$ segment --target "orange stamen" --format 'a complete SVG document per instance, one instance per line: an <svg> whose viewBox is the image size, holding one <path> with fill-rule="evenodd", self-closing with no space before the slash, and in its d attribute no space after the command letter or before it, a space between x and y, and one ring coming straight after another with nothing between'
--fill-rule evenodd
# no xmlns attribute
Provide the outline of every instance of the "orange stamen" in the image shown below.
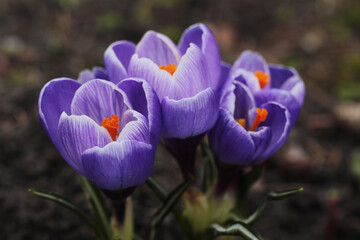
<svg viewBox="0 0 360 240"><path fill-rule="evenodd" d="M175 64L171 63L170 64L166 66L162 65L159 65L159 69L164 70L166 70L168 72L172 75L173 75L177 68L177 66Z"/></svg>
<svg viewBox="0 0 360 240"><path fill-rule="evenodd" d="M256 110L257 114L252 125L249 130L250 131L255 131L260 124L265 121L268 115L268 113L266 109L262 108L263 109L257 108Z"/></svg>
<svg viewBox="0 0 360 240"><path fill-rule="evenodd" d="M253 74L257 77L257 78L259 82L260 88L261 89L262 89L269 84L269 80L270 76L262 71L258 70Z"/></svg>
<svg viewBox="0 0 360 240"><path fill-rule="evenodd" d="M119 136L118 130L120 126L118 122L119 122L120 118L116 115L110 115L111 119L109 118L104 118L104 119L101 124L104 128L106 128L110 135L113 141L115 141L117 136Z"/></svg>
<svg viewBox="0 0 360 240"><path fill-rule="evenodd" d="M246 128L246 120L242 118L240 119L235 120L244 128Z"/></svg>

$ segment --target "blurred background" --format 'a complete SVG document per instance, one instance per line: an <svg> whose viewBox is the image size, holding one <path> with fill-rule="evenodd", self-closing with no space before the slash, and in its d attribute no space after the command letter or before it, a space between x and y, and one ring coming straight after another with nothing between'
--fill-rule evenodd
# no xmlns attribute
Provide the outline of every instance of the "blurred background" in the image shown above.
<svg viewBox="0 0 360 240"><path fill-rule="evenodd" d="M305 191L283 202L270 204L255 227L267 240L360 239L360 100L360 2L356 0L304 0L300 1L284 0L121 0L50 0L46 1L26 0L0 0L0 239L94 239L90 230L75 216L53 203L32 196L27 191L29 187L47 190L66 196L84 207L85 200L75 172L65 162L47 137L39 122L37 104L39 93L43 85L53 78L66 76L76 79L80 70L98 65L103 66L103 52L113 41L125 39L138 42L145 31L152 29L167 34L176 44L184 28L196 22L203 22L211 28L216 36L224 61L232 63L244 49L250 49L260 52L269 62L296 67L305 82L307 89L306 101L296 125L287 142L280 152L266 162L262 179L256 184L250 194L250 209L255 209L269 190L280 190L295 187L304 187ZM135 194L136 231L147 239L149 218L161 204L146 187L142 185ZM168 157L156 162L154 176L161 181L167 180L169 189L178 183L179 175L175 162ZM167 218L163 230L163 239L179 239L178 228L171 218Z"/></svg>

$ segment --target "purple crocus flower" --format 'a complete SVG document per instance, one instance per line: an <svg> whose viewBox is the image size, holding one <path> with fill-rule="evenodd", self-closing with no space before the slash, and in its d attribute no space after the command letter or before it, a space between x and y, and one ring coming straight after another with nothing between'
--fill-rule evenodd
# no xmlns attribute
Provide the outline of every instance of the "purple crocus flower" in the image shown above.
<svg viewBox="0 0 360 240"><path fill-rule="evenodd" d="M223 91L223 86L220 82L221 67L218 47L212 32L203 24L196 24L186 29L177 47L166 35L152 31L148 31L137 45L126 41L118 41L109 46L105 53L105 64L110 81L117 83L127 76L142 78L149 82L159 98L162 111L162 137L166 139L183 139L197 136L204 133L212 127L217 118L219 106L219 99Z"/></svg>
<svg viewBox="0 0 360 240"><path fill-rule="evenodd" d="M261 162L272 155L283 145L287 138L291 128L297 117L304 99L305 90L304 84L299 76L294 69L271 65L269 66L259 54L246 50L229 70L229 78L232 83L221 102L221 108L218 119L214 127L209 133L209 139L212 149L219 160L227 164L245 166L252 166Z"/></svg>
<svg viewBox="0 0 360 240"><path fill-rule="evenodd" d="M86 69L80 72L77 80L82 84L94 79L101 79L108 80L109 78L107 73L106 70L101 67L93 67L93 69L92 70Z"/></svg>
<svg viewBox="0 0 360 240"><path fill-rule="evenodd" d="M298 116L304 100L305 92L305 85L301 78L295 69L279 65L267 64L263 57L259 54L248 50L243 52L234 64L230 71L230 76L237 81L244 83L251 91L254 95L256 103L259 106L264 103L272 101L279 102L289 110L291 117L291 125L294 124Z"/></svg>
<svg viewBox="0 0 360 240"><path fill-rule="evenodd" d="M116 85L108 81L97 79L87 81L83 84L77 81L66 78L58 78L47 83L41 91L39 99L39 115L43 126L56 147L69 165L96 185L105 190L120 190L134 187L143 182L149 177L153 167L154 153L159 138L160 118L159 105L156 95L147 82L140 79L125 79L120 84Z"/></svg>
<svg viewBox="0 0 360 240"><path fill-rule="evenodd" d="M137 77L145 79L151 86L157 94L161 107L162 122L161 135L163 140L180 164L184 176L194 175L194 160L197 146L216 121L219 109L219 103L225 93L228 69L221 65L220 55L216 40L210 29L203 24L195 24L185 30L177 46L165 35L152 31L147 31L137 45L127 41L118 41L109 46L104 55L105 66L110 80L115 83L121 82L124 77Z"/></svg>

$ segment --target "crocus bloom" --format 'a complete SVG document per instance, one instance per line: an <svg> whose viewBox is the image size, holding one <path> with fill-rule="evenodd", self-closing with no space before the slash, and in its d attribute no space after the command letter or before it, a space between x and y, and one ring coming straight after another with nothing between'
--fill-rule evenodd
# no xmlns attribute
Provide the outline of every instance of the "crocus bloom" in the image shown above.
<svg viewBox="0 0 360 240"><path fill-rule="evenodd" d="M196 136L205 132L211 128L217 119L220 98L222 94L224 85L220 82L221 68L219 51L215 38L209 29L204 24L196 24L188 28L182 36L177 47L166 35L152 31L148 31L137 45L126 41L115 42L105 51L105 65L110 81L115 83L119 82L125 77L139 77L148 81L158 96L162 111L162 129L161 134L165 139L170 138L182 139Z"/></svg>
<svg viewBox="0 0 360 240"><path fill-rule="evenodd" d="M232 84L221 103L221 108L218 119L214 127L209 133L209 140L212 148L215 154L220 161L228 164L244 166L249 166L256 165L272 155L281 147L288 137L289 132L297 117L304 99L304 84L299 76L294 69L278 66L268 65L259 54L249 51L245 51L235 63L233 67L229 70L229 79L231 79Z"/></svg>
<svg viewBox="0 0 360 240"><path fill-rule="evenodd" d="M96 79L82 83L66 78L59 78L51 81L44 86L39 96L39 116L44 128L56 147L69 165L96 185L106 190L118 190L133 187L143 182L149 177L153 167L154 153L159 137L160 119L159 104L155 94L147 82L139 79L126 79L120 84L116 85L108 81Z"/></svg>
<svg viewBox="0 0 360 240"><path fill-rule="evenodd" d="M278 65L268 64L260 54L248 50L243 52L239 58L236 61L230 71L231 77L240 82L244 83L254 95L256 103L259 106L264 103L272 101L279 102L289 110L291 117L291 126L295 123L304 100L305 92L305 87L304 83L295 69Z"/></svg>
<svg viewBox="0 0 360 240"><path fill-rule="evenodd" d="M92 70L86 69L80 72L77 80L82 84L94 79L101 79L108 80L109 78L107 74L106 70L100 67L94 67Z"/></svg>

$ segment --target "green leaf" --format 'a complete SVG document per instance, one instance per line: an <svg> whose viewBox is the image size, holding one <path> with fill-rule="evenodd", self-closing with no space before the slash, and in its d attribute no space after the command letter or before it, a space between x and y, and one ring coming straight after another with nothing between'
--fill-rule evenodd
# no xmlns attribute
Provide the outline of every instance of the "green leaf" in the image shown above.
<svg viewBox="0 0 360 240"><path fill-rule="evenodd" d="M95 221L96 221L98 226L101 226L101 229L103 233L108 238L106 239L111 239L112 237L112 232L110 228L109 219L108 215L106 213L106 208L100 191L97 187L90 183L90 181L86 178L82 176L80 176L81 183L84 190L88 195L90 202L91 207Z"/></svg>
<svg viewBox="0 0 360 240"><path fill-rule="evenodd" d="M106 239L101 233L101 231L96 224L92 218L88 216L85 212L75 205L69 200L63 197L53 193L34 189L30 189L27 191L32 194L41 198L42 198L53 201L68 209L80 217L87 225L93 229L96 234L97 235L102 239Z"/></svg>
<svg viewBox="0 0 360 240"><path fill-rule="evenodd" d="M154 240L158 239L158 235L160 231L161 225L164 219L169 213L175 209L176 205L180 199L183 194L187 189L189 187L193 180L194 179L190 178L184 182L177 187L172 191L170 192L164 201L163 205L155 214L152 218L151 223L151 227L150 240Z"/></svg>
<svg viewBox="0 0 360 240"><path fill-rule="evenodd" d="M216 165L215 158L208 144L204 141L202 141L201 144L202 155L204 156L205 161L203 169L202 185L201 187L204 193L206 193L209 188L217 181L218 177L218 170Z"/></svg>
<svg viewBox="0 0 360 240"><path fill-rule="evenodd" d="M302 191L303 191L303 188L300 188L296 189L292 189L279 192L277 192L273 191L268 194L268 200L271 201L275 201L282 200L293 195Z"/></svg>
<svg viewBox="0 0 360 240"><path fill-rule="evenodd" d="M255 210L253 214L252 214L248 217L244 219L236 216L237 215L233 215L232 214L231 219L237 222L242 222L249 225L253 224L260 216L264 210L267 205L269 201L278 201L284 199L302 191L303 191L303 188L299 188L297 189L292 189L279 192L275 192L273 191L269 193L261 205Z"/></svg>
<svg viewBox="0 0 360 240"><path fill-rule="evenodd" d="M252 229L246 224L242 223L236 223L226 227L224 227L218 224L213 224L211 230L213 235L216 236L240 236L247 240L263 240L263 237L258 233Z"/></svg>
<svg viewBox="0 0 360 240"><path fill-rule="evenodd" d="M166 200L168 194L164 187L154 178L153 177L149 177L147 181L145 182L148 187L152 190L159 199L163 202ZM177 207L176 206L173 210L173 212L177 219L180 224L184 221L183 217L179 208Z"/></svg>
<svg viewBox="0 0 360 240"><path fill-rule="evenodd" d="M149 177L147 181L145 182L147 186L151 189L160 200L163 201L166 199L167 193L167 192L161 185L157 180L152 177Z"/></svg>

